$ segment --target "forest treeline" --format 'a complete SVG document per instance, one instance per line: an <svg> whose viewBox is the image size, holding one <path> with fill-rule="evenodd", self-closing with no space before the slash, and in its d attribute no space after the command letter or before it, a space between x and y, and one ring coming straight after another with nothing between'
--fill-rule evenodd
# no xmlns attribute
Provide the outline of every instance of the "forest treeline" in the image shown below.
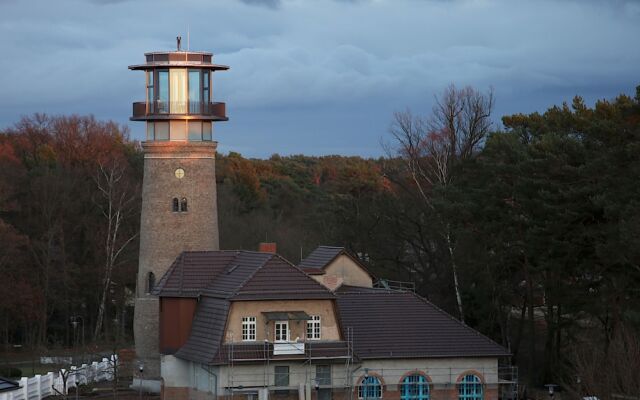
<svg viewBox="0 0 640 400"><path fill-rule="evenodd" d="M418 293L511 350L514 362L531 383L561 382L571 387L579 379L582 390L624 393L638 389L639 378L601 377L623 362L629 368L640 359L638 332L640 322L640 86L633 97L624 95L589 106L579 97L541 113L503 116L501 131L491 121L493 93L449 87L437 99L434 109L425 115L396 112L385 147L386 156L375 159L339 156L272 156L268 159L248 159L237 153L219 154L216 164L221 248L254 250L261 241L277 242L278 252L296 264L319 244L344 246L369 265L373 273L382 278L415 282ZM0 134L0 330L6 348L14 344L49 347L77 345L86 341L131 341L131 304L137 264L142 156L140 144L130 139L126 127L81 116L55 117L36 115L24 118ZM593 365L613 365L594 370Z"/></svg>

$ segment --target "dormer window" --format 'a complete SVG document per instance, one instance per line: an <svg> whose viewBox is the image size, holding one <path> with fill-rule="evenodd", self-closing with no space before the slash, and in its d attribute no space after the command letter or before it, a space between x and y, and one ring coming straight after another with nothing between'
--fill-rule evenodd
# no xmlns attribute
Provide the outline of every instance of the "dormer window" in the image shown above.
<svg viewBox="0 0 640 400"><path fill-rule="evenodd" d="M317 340L321 339L321 317L318 315L313 315L307 322L307 339L312 340Z"/></svg>
<svg viewBox="0 0 640 400"><path fill-rule="evenodd" d="M256 317L242 317L242 341L256 341Z"/></svg>

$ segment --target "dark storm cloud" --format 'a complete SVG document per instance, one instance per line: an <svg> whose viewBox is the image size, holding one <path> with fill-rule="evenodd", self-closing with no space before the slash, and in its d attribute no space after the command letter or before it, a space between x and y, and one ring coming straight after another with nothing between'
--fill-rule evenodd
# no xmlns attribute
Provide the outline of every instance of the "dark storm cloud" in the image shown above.
<svg viewBox="0 0 640 400"><path fill-rule="evenodd" d="M583 93L587 101L634 90L640 65L640 52L634 51L640 32L640 1L568 0L527 2L518 0L362 0L350 5L355 0L285 0L280 1L197 0L178 2L166 0L137 0L119 1L77 0L24 2L0 0L0 50L4 56L0 58L0 128L17 121L20 115L36 112L93 114L127 123L131 102L140 100L144 94L142 74L126 70L127 65L143 62L144 51L175 49L175 37L181 35L185 46L189 29L191 49L214 51L216 62L231 65L231 71L215 74L214 95L227 103L231 121L217 126L216 133L223 151L236 150L251 156L267 156L273 153L317 153L380 154L379 137L385 135L393 112L410 106L416 113L431 109L432 97L451 82L485 89L493 85L497 98L496 117L506 113L536 111ZM141 123L129 123L135 135L143 131Z"/></svg>

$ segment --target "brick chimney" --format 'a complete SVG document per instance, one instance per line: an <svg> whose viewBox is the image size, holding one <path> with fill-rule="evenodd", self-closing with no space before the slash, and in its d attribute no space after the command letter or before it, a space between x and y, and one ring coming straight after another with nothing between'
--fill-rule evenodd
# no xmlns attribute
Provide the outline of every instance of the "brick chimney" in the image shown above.
<svg viewBox="0 0 640 400"><path fill-rule="evenodd" d="M272 242L263 242L259 244L259 252L276 254L276 243Z"/></svg>

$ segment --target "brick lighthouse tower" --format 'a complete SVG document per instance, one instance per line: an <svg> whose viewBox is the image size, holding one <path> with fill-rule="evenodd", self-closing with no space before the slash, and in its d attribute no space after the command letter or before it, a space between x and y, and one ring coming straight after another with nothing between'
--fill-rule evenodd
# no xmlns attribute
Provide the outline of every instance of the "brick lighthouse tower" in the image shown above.
<svg viewBox="0 0 640 400"><path fill-rule="evenodd" d="M146 140L142 144L144 152L144 168L140 236L140 247L134 319L134 334L137 360L144 366L144 378L153 380L160 377L160 361L158 335L159 301L151 292L156 281L160 279L181 252L191 250L219 250L219 241L215 171L215 156L217 144L212 138L213 121L227 121L224 103L213 102L212 77L214 71L227 70L227 66L213 64L212 53L180 50L180 37L177 51L145 53L146 63L128 67L132 70L145 71L146 101L133 103L132 121L146 121Z"/></svg>

